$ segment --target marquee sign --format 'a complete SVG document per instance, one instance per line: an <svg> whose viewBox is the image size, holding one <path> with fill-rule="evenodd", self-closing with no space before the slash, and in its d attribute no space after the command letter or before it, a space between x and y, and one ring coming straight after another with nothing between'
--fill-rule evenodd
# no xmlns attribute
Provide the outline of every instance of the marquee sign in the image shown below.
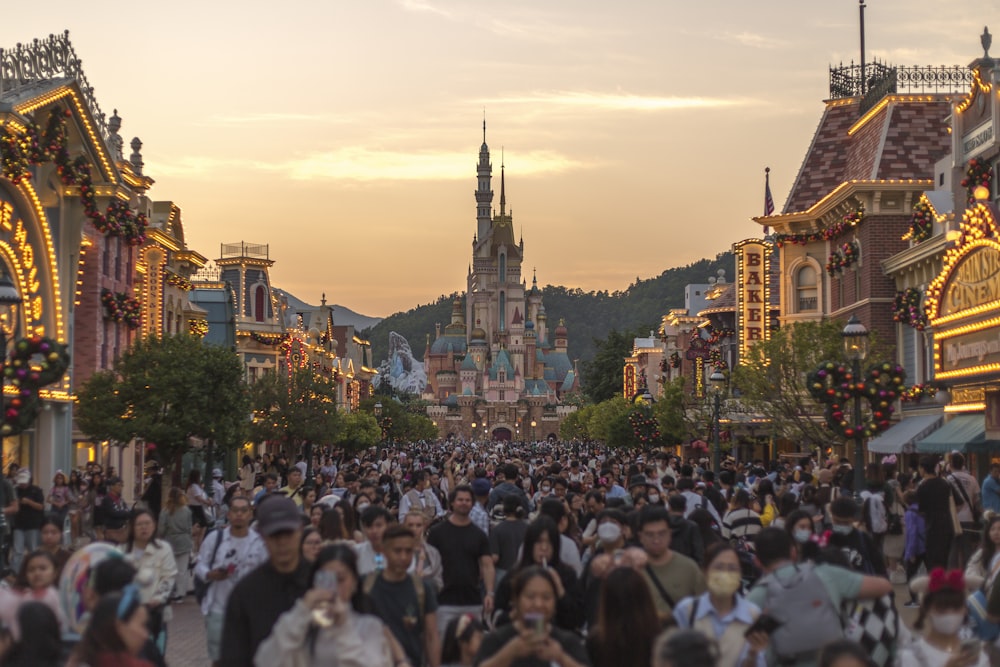
<svg viewBox="0 0 1000 667"><path fill-rule="evenodd" d="M1000 246L998 230L992 208L984 202L976 202L965 211L960 227L961 237L956 245L946 251L943 271L930 283L925 301L925 309L934 331L934 365L936 379L973 379L977 376L1000 373Z"/></svg>
<svg viewBox="0 0 1000 667"><path fill-rule="evenodd" d="M772 243L757 239L749 239L734 244L733 249L737 262L736 291L737 295L736 326L741 363L746 359L751 346L759 341L766 340L770 337L769 314L770 292L769 278L771 266Z"/></svg>
<svg viewBox="0 0 1000 667"><path fill-rule="evenodd" d="M47 330L45 321L50 317L48 291L46 266L47 260L46 245L34 225L25 220L13 203L0 197L0 253L6 266L4 270L9 271L22 296L23 301L19 307L20 313L12 307L12 315L16 318L20 317L25 327L23 334L29 336L51 336L57 332Z"/></svg>

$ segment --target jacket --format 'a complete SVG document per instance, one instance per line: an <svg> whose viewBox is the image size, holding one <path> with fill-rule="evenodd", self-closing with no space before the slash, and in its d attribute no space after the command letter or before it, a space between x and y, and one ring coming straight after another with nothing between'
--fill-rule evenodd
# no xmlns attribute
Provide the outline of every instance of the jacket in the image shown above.
<svg viewBox="0 0 1000 667"><path fill-rule="evenodd" d="M179 556L191 552L193 547L192 532L192 516L190 508L185 505L176 509L172 515L166 508L161 511L158 524L158 535L169 544L175 556Z"/></svg>
<svg viewBox="0 0 1000 667"><path fill-rule="evenodd" d="M142 552L136 551L134 547L125 557L137 570L135 581L140 590L140 598L144 604L156 601L161 603L163 611L163 620L168 623L173 616L169 604L169 598L178 573L177 567L173 552L169 544L164 541L150 542Z"/></svg>
<svg viewBox="0 0 1000 667"><path fill-rule="evenodd" d="M131 513L127 505L120 496L114 496L110 493L105 495L101 503L101 513L103 517L103 525L109 529L121 529L127 523L131 516Z"/></svg>

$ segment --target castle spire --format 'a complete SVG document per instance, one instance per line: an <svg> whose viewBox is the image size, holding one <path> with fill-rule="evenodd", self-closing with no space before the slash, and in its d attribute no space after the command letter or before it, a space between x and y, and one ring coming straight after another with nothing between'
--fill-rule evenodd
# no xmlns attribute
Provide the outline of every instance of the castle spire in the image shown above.
<svg viewBox="0 0 1000 667"><path fill-rule="evenodd" d="M506 199L505 198L505 168L503 158L503 148L502 151L501 178L500 210L500 217L503 218L505 214Z"/></svg>
<svg viewBox="0 0 1000 667"><path fill-rule="evenodd" d="M483 141L479 153L479 161L477 167L477 187L475 194L477 213L477 238L484 238L487 234L492 223L491 212L493 197L493 192L491 188L492 168L489 150L486 140L485 110L484 109L483 132Z"/></svg>

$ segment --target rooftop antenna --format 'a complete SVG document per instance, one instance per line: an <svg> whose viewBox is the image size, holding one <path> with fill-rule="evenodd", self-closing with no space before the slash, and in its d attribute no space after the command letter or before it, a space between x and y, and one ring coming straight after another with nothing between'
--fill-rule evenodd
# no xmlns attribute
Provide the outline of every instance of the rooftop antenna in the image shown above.
<svg viewBox="0 0 1000 667"><path fill-rule="evenodd" d="M860 30L860 48L861 52L860 56L861 78L861 87L860 91L862 96L866 93L867 84L866 69L865 38L865 27L864 18L866 5L864 0L859 0Z"/></svg>

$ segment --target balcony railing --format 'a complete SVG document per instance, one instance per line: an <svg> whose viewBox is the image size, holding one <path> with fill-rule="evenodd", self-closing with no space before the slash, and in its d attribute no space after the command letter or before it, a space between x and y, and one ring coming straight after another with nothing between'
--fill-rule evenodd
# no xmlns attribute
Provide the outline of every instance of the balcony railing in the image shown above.
<svg viewBox="0 0 1000 667"><path fill-rule="evenodd" d="M818 302L817 297L813 296L814 297L800 297L798 300L798 312L814 311L817 310Z"/></svg>
<svg viewBox="0 0 1000 667"><path fill-rule="evenodd" d="M853 62L847 65L841 64L829 69L830 79L829 92L831 100L861 96L860 113L864 113L878 103L885 95L901 93L921 94L936 93L965 93L972 84L972 70L963 66L894 66L877 61L862 66Z"/></svg>

